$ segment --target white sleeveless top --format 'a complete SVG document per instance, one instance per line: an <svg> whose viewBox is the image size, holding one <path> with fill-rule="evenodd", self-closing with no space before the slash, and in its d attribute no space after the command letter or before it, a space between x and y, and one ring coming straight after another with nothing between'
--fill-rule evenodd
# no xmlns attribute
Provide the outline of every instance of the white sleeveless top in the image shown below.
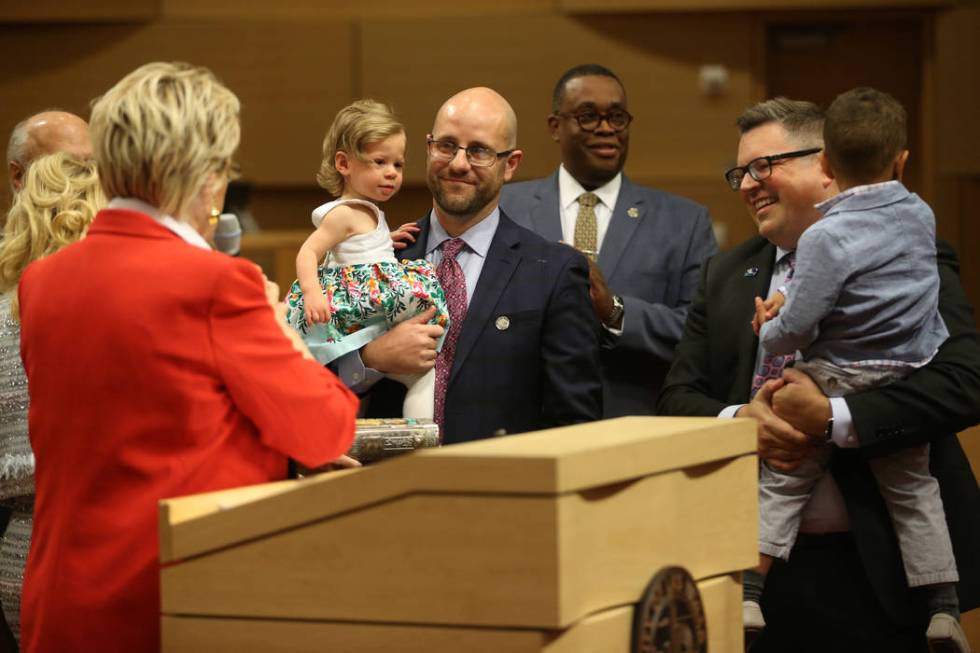
<svg viewBox="0 0 980 653"><path fill-rule="evenodd" d="M382 211L374 204L366 200L354 199L338 199L319 206L312 213L312 220L315 227L319 227L321 223L335 207L343 205L362 205L370 208L376 214L377 226L374 231L355 235L340 243L330 252L324 264L329 267L344 267L352 265L386 262L397 263L392 244L392 240Z"/></svg>

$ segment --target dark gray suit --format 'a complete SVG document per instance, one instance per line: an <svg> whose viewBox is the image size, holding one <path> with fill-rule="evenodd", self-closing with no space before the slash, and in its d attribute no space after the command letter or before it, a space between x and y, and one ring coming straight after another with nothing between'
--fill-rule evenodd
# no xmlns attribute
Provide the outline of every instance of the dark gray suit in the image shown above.
<svg viewBox="0 0 980 653"><path fill-rule="evenodd" d="M681 335L688 306L696 291L701 262L718 251L707 209L689 200L650 188L634 184L625 176L599 253L598 264L612 292L623 297L625 308L623 334L617 338L604 331L601 353L604 417L654 414L657 397L673 356L673 350ZM501 208L517 222L553 242L563 240L557 171L548 178L505 185L501 197Z"/></svg>
<svg viewBox="0 0 980 653"><path fill-rule="evenodd" d="M503 211L462 326L446 393L444 432L444 444L488 438L500 432L515 434L601 419L602 392L598 371L598 325L588 297L588 272L586 258L572 249L549 242L513 223ZM405 386L389 380L381 380L372 391L368 411L369 417L389 417L401 415ZM414 243L399 253L399 258L424 259L431 217L426 217L417 222L421 230Z"/></svg>

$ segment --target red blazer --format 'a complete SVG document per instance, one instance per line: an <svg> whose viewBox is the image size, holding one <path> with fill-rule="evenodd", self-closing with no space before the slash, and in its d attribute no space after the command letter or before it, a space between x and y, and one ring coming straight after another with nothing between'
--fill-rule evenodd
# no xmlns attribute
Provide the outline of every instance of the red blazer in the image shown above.
<svg viewBox="0 0 980 653"><path fill-rule="evenodd" d="M26 652L138 652L159 650L158 500L165 498L286 478L288 456L308 466L318 466L345 452L352 441L357 400L332 374L317 363L302 359L283 334L265 297L262 277L255 264L192 246L142 213L108 209L98 213L87 238L29 266L21 280L22 352L31 394L29 430L37 462L35 520L22 601L22 644Z"/></svg>

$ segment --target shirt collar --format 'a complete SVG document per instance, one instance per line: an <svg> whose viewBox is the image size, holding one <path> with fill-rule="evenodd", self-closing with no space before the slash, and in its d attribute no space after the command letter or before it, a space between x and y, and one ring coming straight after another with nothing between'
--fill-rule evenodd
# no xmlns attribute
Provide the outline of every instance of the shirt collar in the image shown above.
<svg viewBox="0 0 980 653"><path fill-rule="evenodd" d="M893 180L884 182L855 186L815 205L815 207L820 213L825 215L836 205L848 198L868 193L879 191L891 191L893 186L904 188L899 181Z"/></svg>
<svg viewBox="0 0 980 653"><path fill-rule="evenodd" d="M562 163L559 168L558 176L560 201L563 209L567 209L576 204L580 195L587 192L584 188L568 171ZM604 185L597 188L592 191L599 199L601 203L611 210L614 208L622 183L622 173L620 172Z"/></svg>
<svg viewBox="0 0 980 653"><path fill-rule="evenodd" d="M777 246L776 251L775 263L778 264L784 262L785 258L795 250L787 250Z"/></svg>
<svg viewBox="0 0 980 653"><path fill-rule="evenodd" d="M114 197L108 204L108 208L134 211L148 215L163 226L177 235L186 242L194 246L204 249L211 250L212 248L203 237L189 224L180 221L142 200L135 198L128 198Z"/></svg>
<svg viewBox="0 0 980 653"><path fill-rule="evenodd" d="M466 244L469 250L483 258L487 255L491 242L499 224L500 216L499 206L497 206L487 217L472 226L459 236ZM439 221L434 210L430 212L430 228L426 246L426 257L446 240L451 238Z"/></svg>

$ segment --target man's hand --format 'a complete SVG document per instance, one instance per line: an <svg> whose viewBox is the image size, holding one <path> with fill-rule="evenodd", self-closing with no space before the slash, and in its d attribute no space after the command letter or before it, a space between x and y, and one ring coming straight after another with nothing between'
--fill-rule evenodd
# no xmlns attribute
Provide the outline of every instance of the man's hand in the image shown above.
<svg viewBox="0 0 980 653"><path fill-rule="evenodd" d="M420 233L420 228L415 222L407 222L390 233L393 243L393 247L396 251L404 249L411 243L416 242L416 234Z"/></svg>
<svg viewBox="0 0 980 653"><path fill-rule="evenodd" d="M778 314L785 303L785 297L781 292L775 291L768 299L764 301L759 297L755 297L755 314L752 321L752 326L754 334L758 337L763 324L772 319Z"/></svg>
<svg viewBox="0 0 980 653"><path fill-rule="evenodd" d="M609 319L613 309L613 305L612 294L602 273L596 262L588 257L590 284L590 296L596 316L605 325L614 328L621 328L622 322L618 324L609 324Z"/></svg>
<svg viewBox="0 0 980 653"><path fill-rule="evenodd" d="M735 417L751 417L756 419L758 424L757 436L758 455L777 471L790 472L796 469L811 450L811 441L809 437L775 414L772 409L772 399L774 394L784 387L785 382L781 379L767 381L760 389L751 402L738 410Z"/></svg>
<svg viewBox="0 0 980 653"><path fill-rule="evenodd" d="M815 440L822 442L825 434L828 421L832 416L830 401L812 379L805 373L789 367L783 374L784 386L772 395L772 410L780 418L792 424L802 432L808 434Z"/></svg>
<svg viewBox="0 0 980 653"><path fill-rule="evenodd" d="M365 345L361 351L361 358L365 366L387 374L423 374L435 365L436 355L436 345L444 330L441 326L427 324L437 314L434 306L423 313L398 324L382 335Z"/></svg>

